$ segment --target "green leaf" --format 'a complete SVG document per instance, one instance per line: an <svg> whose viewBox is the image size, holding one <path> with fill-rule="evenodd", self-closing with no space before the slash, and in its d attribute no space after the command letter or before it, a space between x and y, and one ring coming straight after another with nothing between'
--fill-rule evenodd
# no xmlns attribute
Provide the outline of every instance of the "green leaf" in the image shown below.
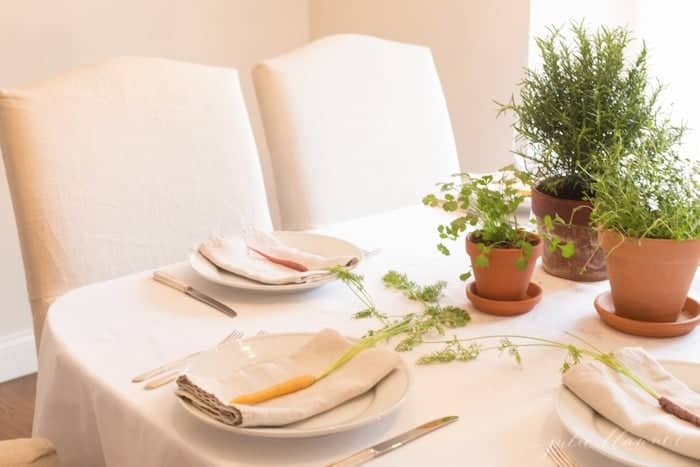
<svg viewBox="0 0 700 467"><path fill-rule="evenodd" d="M437 245L437 247L438 251L447 256L451 255L449 249L443 244L441 243Z"/></svg>
<svg viewBox="0 0 700 467"><path fill-rule="evenodd" d="M434 194L430 194L425 196L422 200L423 204L429 206L434 207L438 205L439 203L438 199Z"/></svg>
<svg viewBox="0 0 700 467"><path fill-rule="evenodd" d="M489 266L489 260L488 256L483 253L481 253L474 258L474 266L480 268L485 268Z"/></svg>
<svg viewBox="0 0 700 467"><path fill-rule="evenodd" d="M575 253L575 245L572 243L567 243L565 244L560 246L561 253L562 257L567 258L571 258Z"/></svg>
<svg viewBox="0 0 700 467"><path fill-rule="evenodd" d="M458 208L458 203L455 201L445 201L442 206L445 211L449 212L456 211Z"/></svg>
<svg viewBox="0 0 700 467"><path fill-rule="evenodd" d="M517 270L523 270L527 267L528 263L528 260L523 256L521 256L516 260L515 265Z"/></svg>
<svg viewBox="0 0 700 467"><path fill-rule="evenodd" d="M467 272L460 274L459 278L461 281L465 281L469 279L472 275L472 273L471 271L467 271Z"/></svg>

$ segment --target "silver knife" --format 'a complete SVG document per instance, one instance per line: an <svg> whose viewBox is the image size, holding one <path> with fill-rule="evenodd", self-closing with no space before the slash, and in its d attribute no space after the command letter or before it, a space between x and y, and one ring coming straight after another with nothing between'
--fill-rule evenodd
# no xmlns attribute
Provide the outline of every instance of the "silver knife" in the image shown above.
<svg viewBox="0 0 700 467"><path fill-rule="evenodd" d="M170 275L161 271L155 271L153 274L153 279L163 284L182 292L190 297L214 308L231 317L235 317L238 315L234 310L223 303L205 294L182 282Z"/></svg>
<svg viewBox="0 0 700 467"><path fill-rule="evenodd" d="M362 450L343 459L327 465L326 467L352 467L361 465L371 460L394 450L424 435L458 420L459 416L446 416L429 422L368 448Z"/></svg>

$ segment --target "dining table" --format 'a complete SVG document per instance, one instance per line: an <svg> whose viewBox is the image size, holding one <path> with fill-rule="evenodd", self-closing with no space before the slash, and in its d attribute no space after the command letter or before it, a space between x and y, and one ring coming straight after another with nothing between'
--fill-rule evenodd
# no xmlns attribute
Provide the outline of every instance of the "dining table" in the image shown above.
<svg viewBox="0 0 700 467"><path fill-rule="evenodd" d="M208 282L192 270L183 251L183 262L159 268L237 310L234 319L153 280L153 271L145 271L78 288L57 299L49 310L40 347L34 435L52 439L65 466L170 466L322 466L435 418L456 414L460 420L370 462L371 466L553 466L545 451L553 441L561 445L581 466L610 467L621 465L572 438L555 411L556 396L561 387L564 352L546 348L523 349L521 365L506 353L485 352L473 361L426 365L416 365L416 359L441 347L426 342L400 355L410 374L410 387L402 403L388 415L368 425L340 433L300 439L276 439L239 435L205 423L185 411L175 396L175 382L150 391L130 381L135 375L191 352L211 347L235 329L245 337L266 333L315 332L330 327L349 337L360 337L380 324L373 318L358 319L352 315L363 307L340 280L310 290L294 293L266 293L246 291ZM592 304L597 295L609 289L608 281L586 283L569 281L546 274L538 263L532 280L544 289L542 301L531 311L515 317L497 317L477 311L465 296L465 285L458 276L469 268L463 241L451 243L449 256L437 251L437 225L451 220L450 214L418 204L321 227L313 231L345 239L373 253L362 260L357 268L378 308L394 316L421 310L421 305L384 286L380 278L389 270L399 271L420 284L448 281L441 303L463 307L472 317L465 327L447 330L446 338L515 333L568 342L571 332L602 348L643 347L656 358L700 362L700 330L678 338L657 339L632 336L613 330L600 320ZM700 281L696 278L691 287L691 295L700 296Z"/></svg>

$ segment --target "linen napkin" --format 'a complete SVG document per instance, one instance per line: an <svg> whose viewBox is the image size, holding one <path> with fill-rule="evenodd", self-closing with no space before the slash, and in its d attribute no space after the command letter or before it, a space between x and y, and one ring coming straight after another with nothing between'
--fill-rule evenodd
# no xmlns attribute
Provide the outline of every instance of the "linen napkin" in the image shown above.
<svg viewBox="0 0 700 467"><path fill-rule="evenodd" d="M243 367L228 375L222 375L214 380L191 374L185 374L177 380L177 395L211 417L226 424L245 427L264 426L281 426L305 419L324 412L368 391L399 365L400 360L397 353L387 348L371 348L363 350L347 363L326 377L303 390L254 405L236 404L232 405L227 402L241 394L253 392L301 375L318 375L329 366L353 344L333 330L326 329L314 336L302 347L285 358Z"/></svg>
<svg viewBox="0 0 700 467"><path fill-rule="evenodd" d="M700 459L700 428L663 411L656 401L627 378L597 361L587 361L571 367L563 376L563 383L581 399L601 415L625 430L652 443L692 458ZM684 383L670 374L642 348L623 348L613 353L618 359L643 381L658 393L696 414L700 414L700 395L692 390Z"/></svg>
<svg viewBox="0 0 700 467"><path fill-rule="evenodd" d="M328 257L315 254L295 248L285 244L273 236L263 232L256 231L245 238L236 236L228 237L216 237L203 242L198 248L199 253L216 266L231 273L251 279L265 284L278 285L307 282L329 275L328 269L338 265L349 266L356 264L360 259L353 256L340 256ZM270 256L300 264L306 267L307 271L298 271L282 265L277 264L251 250L251 247Z"/></svg>

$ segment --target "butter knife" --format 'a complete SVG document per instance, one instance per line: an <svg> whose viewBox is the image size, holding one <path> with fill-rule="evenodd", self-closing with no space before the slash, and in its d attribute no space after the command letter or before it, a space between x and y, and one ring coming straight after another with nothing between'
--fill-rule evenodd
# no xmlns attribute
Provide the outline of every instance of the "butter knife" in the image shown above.
<svg viewBox="0 0 700 467"><path fill-rule="evenodd" d="M161 271L155 271L153 275L153 279L158 282L184 293L192 298L210 306L231 317L236 317L237 314L234 310L223 303L203 293L184 283L172 276Z"/></svg>
<svg viewBox="0 0 700 467"><path fill-rule="evenodd" d="M327 465L326 467L352 467L361 465L371 460L394 450L424 435L458 420L458 416L446 416L429 422L368 448L362 450L343 459Z"/></svg>

